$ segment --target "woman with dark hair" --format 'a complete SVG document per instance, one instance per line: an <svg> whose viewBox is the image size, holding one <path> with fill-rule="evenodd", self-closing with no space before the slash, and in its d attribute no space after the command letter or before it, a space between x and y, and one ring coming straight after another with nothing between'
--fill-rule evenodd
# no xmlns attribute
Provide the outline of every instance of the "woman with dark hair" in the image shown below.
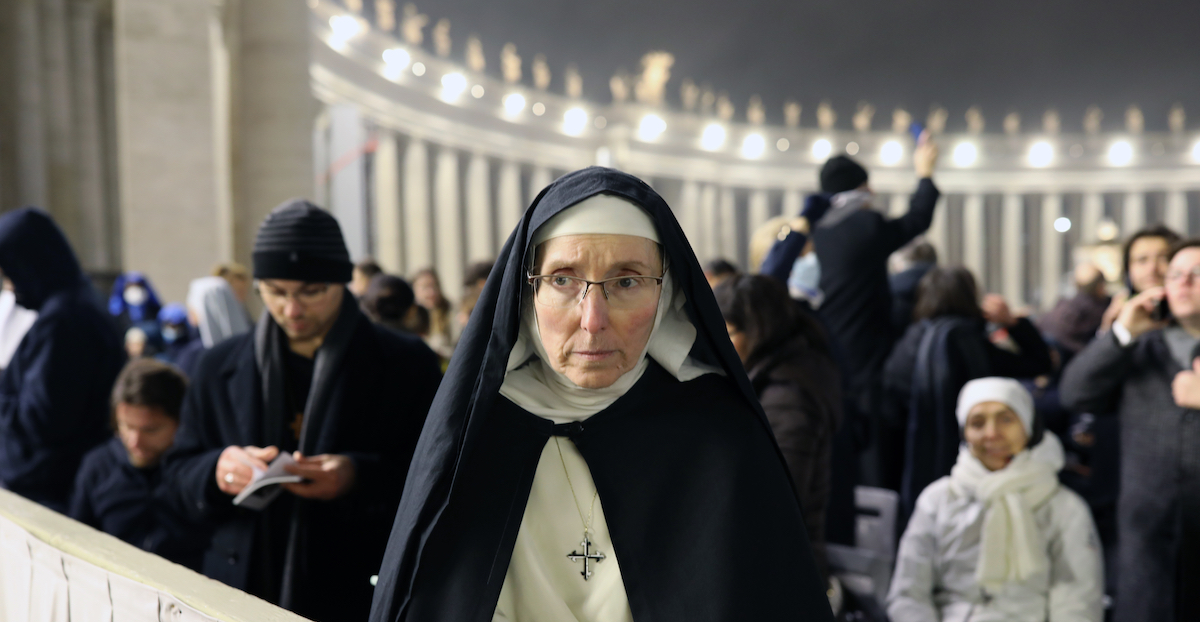
<svg viewBox="0 0 1200 622"><path fill-rule="evenodd" d="M397 276L385 274L377 274L371 278L361 298L360 305L363 311L372 321L397 331L410 332L406 323L415 301L414 292L407 282Z"/></svg>
<svg viewBox="0 0 1200 622"><path fill-rule="evenodd" d="M451 305L444 295L437 272L432 268L424 268L416 273L411 281L416 303L429 311L431 322L429 334L423 336L428 346L442 358L444 367L454 350L455 342L453 333Z"/></svg>
<svg viewBox="0 0 1200 622"><path fill-rule="evenodd" d="M793 479L818 566L827 577L824 531L826 509L829 501L833 434L842 417L841 379L824 330L791 299L786 288L776 280L766 275L736 275L719 284L714 292L732 342L749 375L753 387L762 405Z"/></svg>
<svg viewBox="0 0 1200 622"><path fill-rule="evenodd" d="M899 479L888 482L900 491L904 519L911 513L918 495L928 484L949 473L955 462L961 439L953 408L960 389L971 379L993 376L1028 378L1048 373L1052 370L1051 352L1034 325L1028 319L1015 317L1002 297L991 293L980 300L974 276L964 267L935 267L919 282L913 323L907 330L884 365L885 404L891 430L888 460ZM1016 351L992 344L986 325L990 323L1006 331Z"/></svg>

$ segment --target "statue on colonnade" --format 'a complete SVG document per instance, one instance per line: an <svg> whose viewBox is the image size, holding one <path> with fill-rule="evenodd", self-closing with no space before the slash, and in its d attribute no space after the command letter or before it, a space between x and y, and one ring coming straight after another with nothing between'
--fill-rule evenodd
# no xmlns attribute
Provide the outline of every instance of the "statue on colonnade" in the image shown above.
<svg viewBox="0 0 1200 622"><path fill-rule="evenodd" d="M609 84L613 102L619 104L627 101L629 94L629 79L623 70L620 70L610 78Z"/></svg>
<svg viewBox="0 0 1200 622"><path fill-rule="evenodd" d="M864 101L859 103L855 114L852 118L852 125L857 131L864 132L870 131L875 110L874 106Z"/></svg>
<svg viewBox="0 0 1200 622"><path fill-rule="evenodd" d="M396 7L395 0L375 0L376 27L386 32L393 32L396 27Z"/></svg>
<svg viewBox="0 0 1200 622"><path fill-rule="evenodd" d="M931 134L940 134L944 132L946 123L948 118L948 112L945 108L935 104L932 108L927 118L926 127Z"/></svg>
<svg viewBox="0 0 1200 622"><path fill-rule="evenodd" d="M790 128L795 128L799 126L801 117L802 107L799 103L793 100L788 100L784 106L785 125Z"/></svg>
<svg viewBox="0 0 1200 622"><path fill-rule="evenodd" d="M481 41L476 35L472 35L468 39L466 44L465 57L468 68L476 72L483 72L486 68L486 58L484 54Z"/></svg>
<svg viewBox="0 0 1200 622"><path fill-rule="evenodd" d="M1061 129L1061 122L1059 114L1057 110L1053 108L1049 108L1043 115L1043 131L1047 134L1055 135L1059 133Z"/></svg>
<svg viewBox="0 0 1200 622"><path fill-rule="evenodd" d="M670 78L670 70L675 61L674 56L668 52L662 51L653 51L644 55L641 61L642 67L642 73L634 88L635 96L640 103L656 106L662 105L664 97L665 87Z"/></svg>
<svg viewBox="0 0 1200 622"><path fill-rule="evenodd" d="M1095 134L1099 133L1103 114L1100 108L1096 105L1092 105L1087 108L1084 117L1083 124L1085 131L1089 134Z"/></svg>
<svg viewBox="0 0 1200 622"><path fill-rule="evenodd" d="M551 81L552 75L545 57L543 54L537 54L534 58L531 69L531 71L535 87L540 90L546 90L549 86Z"/></svg>
<svg viewBox="0 0 1200 622"><path fill-rule="evenodd" d="M907 110L897 107L893 112L892 131L896 133L907 133L913 122L913 117Z"/></svg>
<svg viewBox="0 0 1200 622"><path fill-rule="evenodd" d="M980 107L975 105L968 108L965 114L965 118L969 132L975 134L980 134L984 131L986 122Z"/></svg>
<svg viewBox="0 0 1200 622"><path fill-rule="evenodd" d="M448 19L442 18L436 24L432 32L436 54L440 57L445 58L450 55L452 47L452 41L450 35L450 29L451 25Z"/></svg>
<svg viewBox="0 0 1200 622"><path fill-rule="evenodd" d="M522 76L521 59L517 52L516 46L511 43L506 43L502 49L501 54L501 67L503 76L505 81L510 84L515 84L520 82Z"/></svg>
<svg viewBox="0 0 1200 622"><path fill-rule="evenodd" d="M702 115L709 115L713 114L716 100L716 95L710 85L703 85L701 88L701 93L699 103L699 113Z"/></svg>
<svg viewBox="0 0 1200 622"><path fill-rule="evenodd" d="M568 97L575 98L582 98L583 82L582 77L576 65L570 63L566 68L564 74L564 80L565 92Z"/></svg>
<svg viewBox="0 0 1200 622"><path fill-rule="evenodd" d="M747 121L752 124L761 125L765 122L765 111L761 97L757 95L753 95L749 101L747 111Z"/></svg>
<svg viewBox="0 0 1200 622"><path fill-rule="evenodd" d="M731 121L735 113L735 107L732 103L727 93L722 92L717 96L716 105L717 117L724 121Z"/></svg>
<svg viewBox="0 0 1200 622"><path fill-rule="evenodd" d="M1144 129L1144 116L1137 104L1129 106L1126 112L1126 128L1129 133L1141 133Z"/></svg>
<svg viewBox="0 0 1200 622"><path fill-rule="evenodd" d="M429 17L424 14L420 14L415 4L409 3L404 6L404 17L401 23L401 33L404 40L409 44L413 46L418 46L422 44L424 40L423 28L429 23Z"/></svg>
<svg viewBox="0 0 1200 622"><path fill-rule="evenodd" d="M685 78L682 82L680 88L680 95L681 103L685 111L692 112L696 110L699 101L700 93L700 88L695 84L693 80L689 78Z"/></svg>
<svg viewBox="0 0 1200 622"><path fill-rule="evenodd" d="M1014 111L1007 114L1003 121L1003 127L1005 134L1012 136L1020 133L1021 121L1020 114Z"/></svg>
<svg viewBox="0 0 1200 622"><path fill-rule="evenodd" d="M1181 103L1177 103L1172 106L1168 115L1168 125L1170 130L1174 133L1180 133L1185 130L1186 122L1186 117L1184 109Z"/></svg>
<svg viewBox="0 0 1200 622"><path fill-rule="evenodd" d="M836 123L837 115L832 106L830 100L823 100L818 106L816 113L819 128L825 130L832 129Z"/></svg>

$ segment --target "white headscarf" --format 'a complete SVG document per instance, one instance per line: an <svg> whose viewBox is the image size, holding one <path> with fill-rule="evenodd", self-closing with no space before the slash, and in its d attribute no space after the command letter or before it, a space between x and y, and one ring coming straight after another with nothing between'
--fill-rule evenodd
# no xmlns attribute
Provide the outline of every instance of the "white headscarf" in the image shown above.
<svg viewBox="0 0 1200 622"><path fill-rule="evenodd" d="M523 295L520 332L510 356L500 393L529 412L562 423L583 420L605 409L628 391L648 368L647 354L680 380L688 381L706 373L721 373L715 368L698 362L688 356L697 334L684 309L686 297L677 287L668 268L663 280L660 297L650 338L636 365L608 387L597 389L583 388L552 368L541 338L530 295ZM645 211L625 199L604 194L591 197L555 215L535 232L529 251L531 257L537 246L547 240L568 235L595 234L631 235L659 241L654 223Z"/></svg>
<svg viewBox="0 0 1200 622"><path fill-rule="evenodd" d="M204 348L210 348L228 338L251 330L251 324L247 313L235 296L227 281L221 277L212 276L193 280L190 285L186 306L198 315L201 338Z"/></svg>
<svg viewBox="0 0 1200 622"><path fill-rule="evenodd" d="M985 505L979 558L976 569L976 581L982 586L994 592L1007 582L1020 582L1050 570L1050 560L1033 512L1056 493L1059 486L1057 474L1064 464L1063 448L1056 436L1047 431L1039 445L1021 451L1002 469L992 472L976 458L965 443L951 472L951 488L956 494L978 500ZM1033 403L1029 394L1017 381L1006 378L986 378L969 382L960 393L957 415L961 425L972 407L982 402L999 402L1005 404L1019 416L1027 432L1032 431Z"/></svg>

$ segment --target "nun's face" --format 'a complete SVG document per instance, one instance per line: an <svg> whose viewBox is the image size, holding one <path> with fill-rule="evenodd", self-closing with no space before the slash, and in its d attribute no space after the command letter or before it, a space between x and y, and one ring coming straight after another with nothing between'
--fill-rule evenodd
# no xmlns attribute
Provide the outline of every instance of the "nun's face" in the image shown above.
<svg viewBox="0 0 1200 622"><path fill-rule="evenodd" d="M583 388L606 388L637 364L651 335L659 298L657 285L645 303L631 308L613 308L606 299L600 285L592 285L580 303L563 308L534 303L539 331L552 368ZM636 236L602 234L564 236L548 240L538 248L535 274L571 276L593 281L624 276L662 276L662 261L657 245L651 240Z"/></svg>
<svg viewBox="0 0 1200 622"><path fill-rule="evenodd" d="M1003 469L1027 445L1028 437L1023 424L1018 415L1006 404L999 402L983 402L972 407L968 414L964 428L964 437L972 454L991 471Z"/></svg>

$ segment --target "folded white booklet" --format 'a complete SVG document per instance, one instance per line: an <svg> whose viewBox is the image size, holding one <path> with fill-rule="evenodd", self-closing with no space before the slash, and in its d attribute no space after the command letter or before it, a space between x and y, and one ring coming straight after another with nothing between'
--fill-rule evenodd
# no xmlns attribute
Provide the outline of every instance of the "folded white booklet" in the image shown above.
<svg viewBox="0 0 1200 622"><path fill-rule="evenodd" d="M290 474L285 471L285 466L294 465L295 461L290 453L281 453L268 467L266 471L253 467L253 474L250 484L234 498L232 504L254 510L262 510L274 500L282 490L278 485L285 483L294 483L304 481L301 476Z"/></svg>

